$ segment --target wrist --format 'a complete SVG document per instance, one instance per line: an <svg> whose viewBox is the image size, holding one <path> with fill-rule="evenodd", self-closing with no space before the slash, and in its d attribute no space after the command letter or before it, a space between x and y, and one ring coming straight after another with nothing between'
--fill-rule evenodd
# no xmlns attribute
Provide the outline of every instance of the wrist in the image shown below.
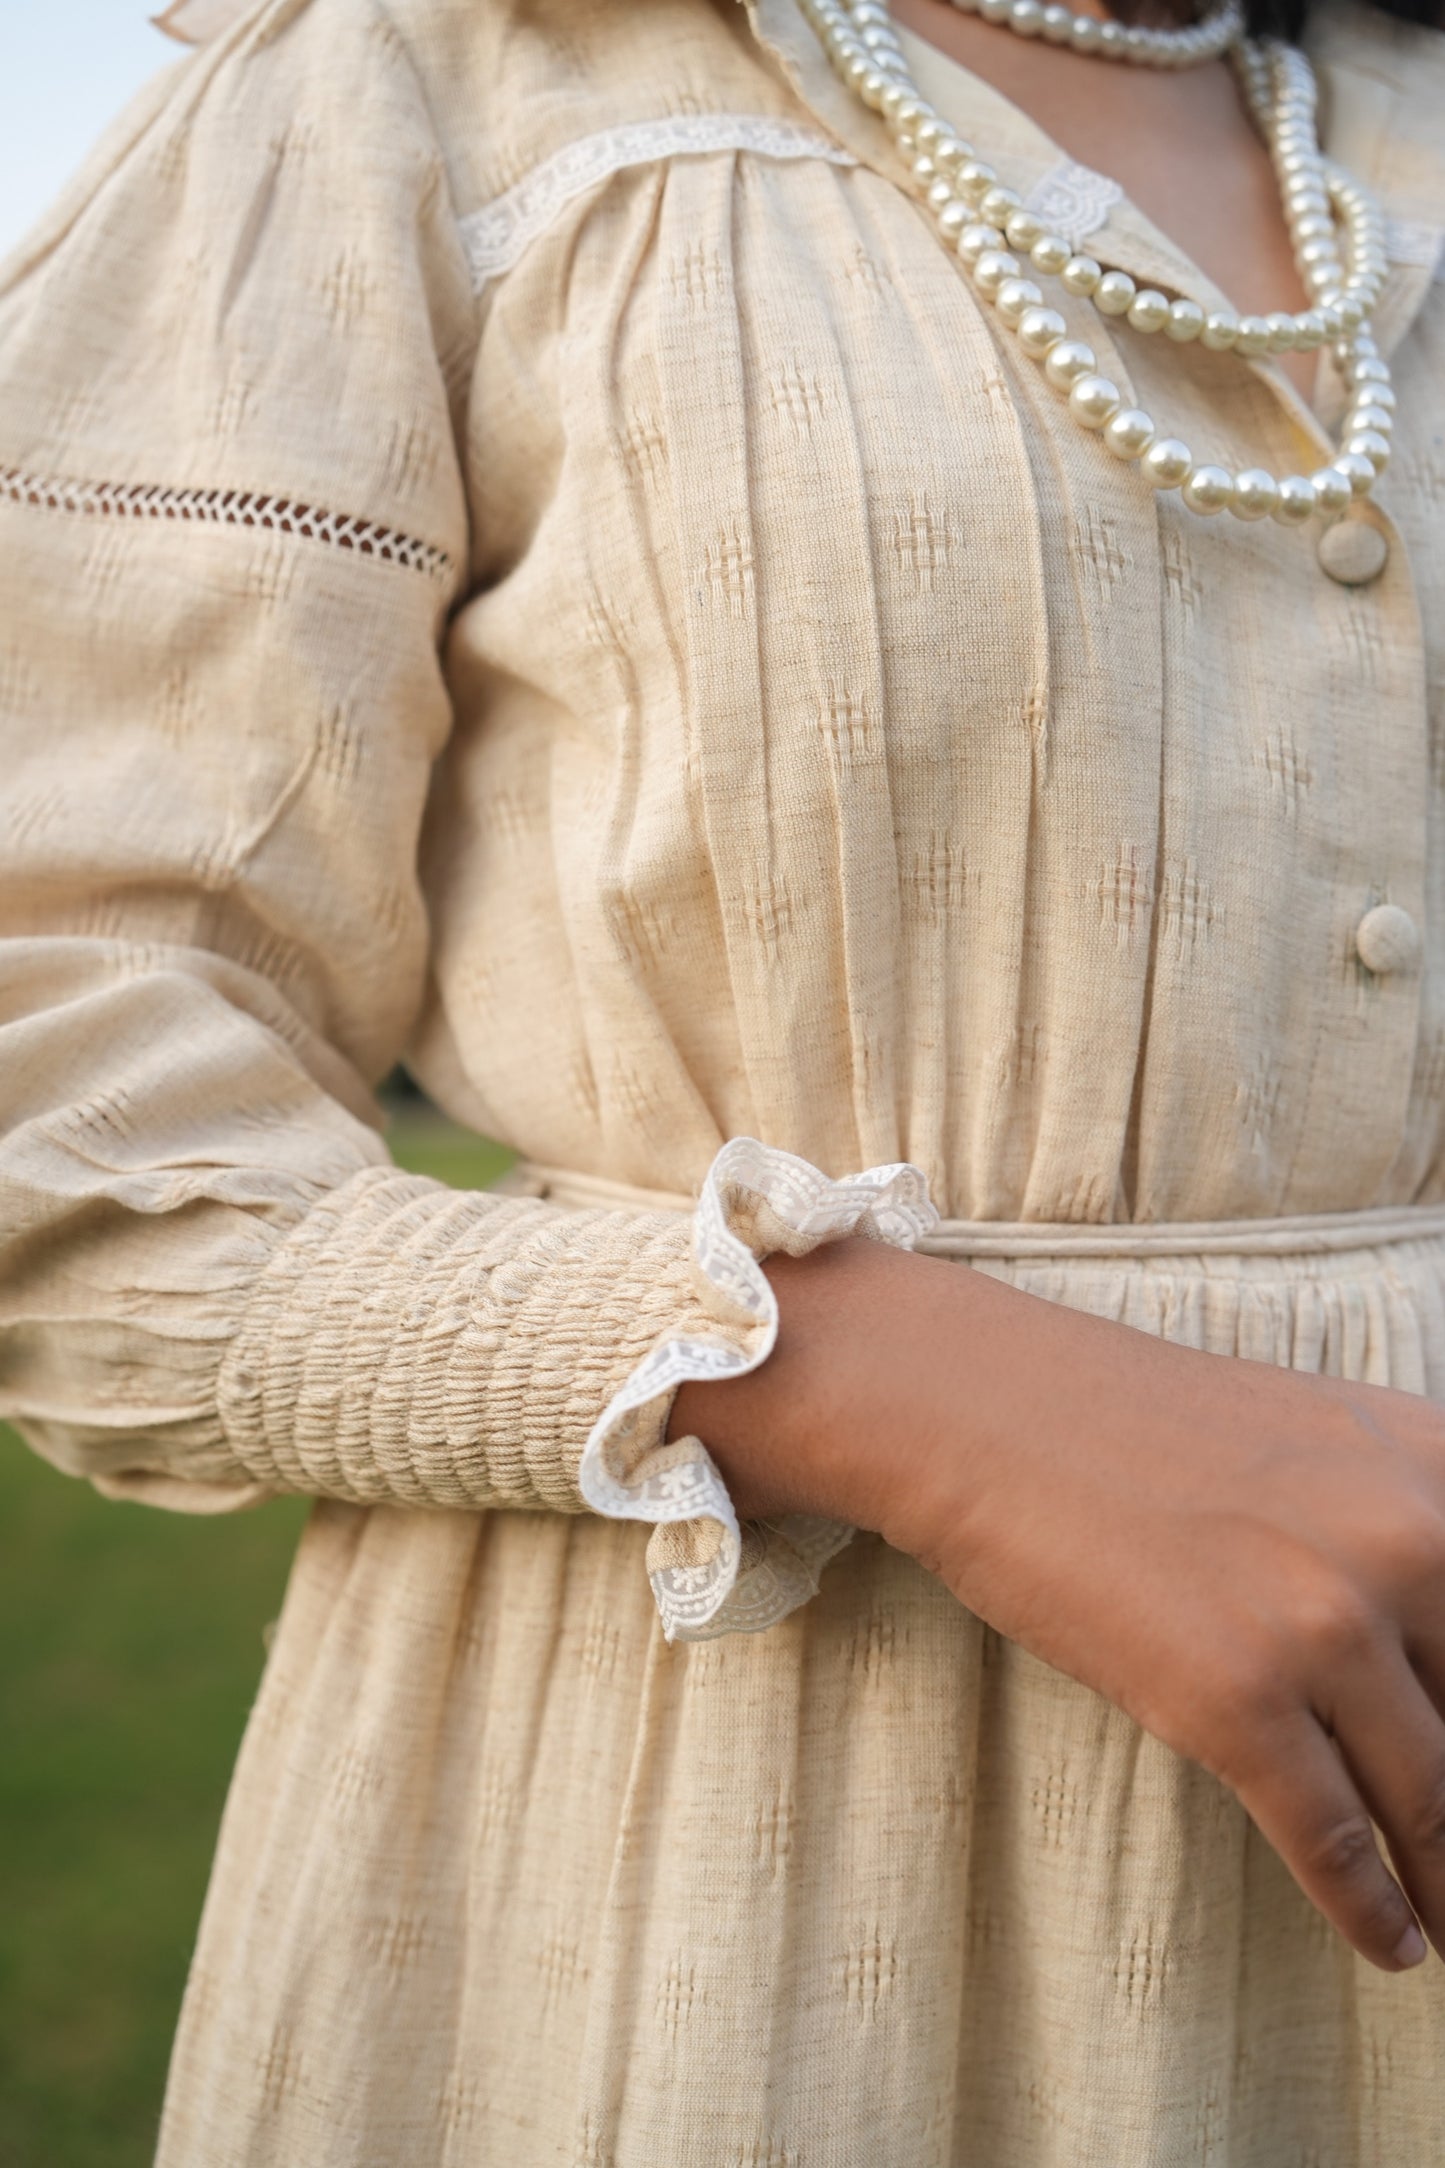
<svg viewBox="0 0 1445 2168"><path fill-rule="evenodd" d="M879 1529L900 1489L913 1487L909 1468L923 1434L913 1417L919 1352L910 1356L914 1376L900 1376L899 1325L912 1319L922 1279L954 1281L955 1269L861 1236L848 1236L796 1258L779 1252L763 1262L780 1308L776 1347L758 1370L733 1379L683 1385L675 1397L666 1436L698 1435L714 1457L742 1519L775 1518L788 1512L807 1512Z"/></svg>

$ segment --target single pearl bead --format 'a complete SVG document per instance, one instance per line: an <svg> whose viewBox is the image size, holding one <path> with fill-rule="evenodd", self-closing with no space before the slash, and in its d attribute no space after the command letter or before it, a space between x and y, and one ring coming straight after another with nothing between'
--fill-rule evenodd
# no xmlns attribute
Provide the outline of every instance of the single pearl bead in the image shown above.
<svg viewBox="0 0 1445 2168"><path fill-rule="evenodd" d="M1238 473L1234 480L1234 496L1231 508L1238 518L1249 521L1261 519L1273 511L1279 496L1278 484L1272 475L1261 469L1249 469Z"/></svg>
<svg viewBox="0 0 1445 2168"><path fill-rule="evenodd" d="M1390 373L1388 365L1372 353L1361 351L1357 341L1356 356L1347 372L1352 383L1371 382L1390 383Z"/></svg>
<svg viewBox="0 0 1445 2168"><path fill-rule="evenodd" d="M1390 439L1381 432L1356 427L1346 439L1343 448L1346 453L1353 455L1362 455L1372 463L1377 473L1383 472L1391 456Z"/></svg>
<svg viewBox="0 0 1445 2168"><path fill-rule="evenodd" d="M938 212L939 228L945 239L956 244L964 228L971 221L971 214L967 206L959 199L955 197Z"/></svg>
<svg viewBox="0 0 1445 2168"><path fill-rule="evenodd" d="M1326 334L1326 325L1322 313L1315 308L1301 312L1295 321L1297 347L1301 350L1310 351L1319 347L1324 341Z"/></svg>
<svg viewBox="0 0 1445 2168"><path fill-rule="evenodd" d="M1070 42L1075 50L1090 53L1098 51L1102 43L1102 31L1105 26L1092 17L1078 16L1072 20Z"/></svg>
<svg viewBox="0 0 1445 2168"><path fill-rule="evenodd" d="M960 188L972 201L978 202L997 181L996 170L984 161L974 158L964 162L957 176Z"/></svg>
<svg viewBox="0 0 1445 2168"><path fill-rule="evenodd" d="M1122 399L1118 387L1106 377L1091 373L1079 377L1070 390L1069 404L1073 416L1089 429L1101 430L1120 409Z"/></svg>
<svg viewBox="0 0 1445 2168"><path fill-rule="evenodd" d="M919 124L915 132L920 151L931 154L950 132L940 117L934 115Z"/></svg>
<svg viewBox="0 0 1445 2168"><path fill-rule="evenodd" d="M930 184L925 199L929 207L936 215L952 203L959 202L962 209L967 209L955 195L951 181L941 176Z"/></svg>
<svg viewBox="0 0 1445 2168"><path fill-rule="evenodd" d="M995 23L1003 21L1011 14L1012 0L980 0L979 12L988 22Z"/></svg>
<svg viewBox="0 0 1445 2168"><path fill-rule="evenodd" d="M1216 466L1205 465L1194 468L1184 482L1181 491L1183 501L1193 511L1207 516L1219 513L1228 508L1233 496L1233 477L1228 471Z"/></svg>
<svg viewBox="0 0 1445 2168"><path fill-rule="evenodd" d="M1374 383L1367 387L1368 403L1375 409L1384 409L1393 412L1397 405L1397 396L1391 384ZM1366 396L1364 392L1357 396Z"/></svg>
<svg viewBox="0 0 1445 2168"><path fill-rule="evenodd" d="M1314 488L1317 507L1322 513L1335 514L1343 512L1351 501L1352 492L1349 480L1332 465L1317 471L1310 479Z"/></svg>
<svg viewBox="0 0 1445 2168"><path fill-rule="evenodd" d="M994 184L984 194L979 203L980 216L1003 227L1012 212L1022 207L1022 200L1017 191L1002 185Z"/></svg>
<svg viewBox="0 0 1445 2168"><path fill-rule="evenodd" d="M1201 338L1203 345L1210 350L1223 351L1232 348L1237 340L1239 329L1239 319L1233 310L1212 311L1206 316Z"/></svg>
<svg viewBox="0 0 1445 2168"><path fill-rule="evenodd" d="M1179 440L1166 438L1156 441L1145 454L1141 463L1141 470L1152 485L1160 489L1175 489L1186 479L1194 463L1188 447Z"/></svg>
<svg viewBox="0 0 1445 2168"><path fill-rule="evenodd" d="M973 267L974 282L986 297L993 298L1005 280L1017 277L1021 269L1018 259L1009 252L996 249L986 249L978 258Z"/></svg>
<svg viewBox="0 0 1445 2168"><path fill-rule="evenodd" d="M1255 356L1266 352L1269 340L1269 327L1266 319L1256 315L1246 315L1240 321L1235 344L1235 351L1247 356Z"/></svg>
<svg viewBox="0 0 1445 2168"><path fill-rule="evenodd" d="M1059 4L1057 0L1044 7L1042 24L1043 34L1048 41L1057 44L1067 44L1071 37L1075 19L1072 9Z"/></svg>
<svg viewBox="0 0 1445 2168"><path fill-rule="evenodd" d="M1334 232L1333 220L1327 216L1313 215L1297 221L1295 229L1295 239L1301 242L1320 239L1332 240Z"/></svg>
<svg viewBox="0 0 1445 2168"><path fill-rule="evenodd" d="M1170 305L1166 296L1157 290L1145 288L1137 293L1127 309L1127 319L1131 326L1142 333L1153 333L1163 328L1169 319Z"/></svg>
<svg viewBox="0 0 1445 2168"><path fill-rule="evenodd" d="M995 305L1004 321L1012 327L1017 326L1026 309L1041 304L1043 300L1042 290L1033 281L1020 277L1005 279L994 296Z"/></svg>
<svg viewBox="0 0 1445 2168"><path fill-rule="evenodd" d="M964 226L957 239L957 253L967 266L975 266L984 253L999 250L1003 237L998 228L979 222L975 222Z"/></svg>
<svg viewBox="0 0 1445 2168"><path fill-rule="evenodd" d="M1347 480L1353 495L1364 496L1370 492L1376 479L1376 471L1373 461L1361 453L1356 453L1345 449L1340 452L1332 464Z"/></svg>
<svg viewBox="0 0 1445 2168"><path fill-rule="evenodd" d="M1093 372L1096 366L1096 357L1093 350L1082 341L1066 338L1053 347L1045 364L1045 375L1059 390L1069 391L1076 380Z"/></svg>
<svg viewBox="0 0 1445 2168"><path fill-rule="evenodd" d="M1122 460L1140 459L1153 442L1156 434L1152 418L1142 409L1126 408L1115 414L1105 426L1104 438L1109 450Z"/></svg>
<svg viewBox="0 0 1445 2168"><path fill-rule="evenodd" d="M1200 304L1188 298L1179 298L1170 304L1168 318L1164 328L1169 340L1182 343L1201 337L1205 327L1205 313Z"/></svg>
<svg viewBox="0 0 1445 2168"><path fill-rule="evenodd" d="M1269 345L1272 352L1294 351L1297 341L1297 324L1293 315L1282 311L1269 313L1266 319L1269 336Z"/></svg>
<svg viewBox="0 0 1445 2168"><path fill-rule="evenodd" d="M1310 519L1317 509L1316 487L1310 478L1299 475L1291 475L1280 480L1277 489L1277 500L1272 509L1272 517L1283 525L1300 524Z"/></svg>
<svg viewBox="0 0 1445 2168"><path fill-rule="evenodd" d="M1362 431L1376 432L1388 439L1392 432L1395 421L1394 413L1369 401L1352 407L1350 411L1346 432L1347 436Z"/></svg>
<svg viewBox="0 0 1445 2168"><path fill-rule="evenodd" d="M1128 274L1115 270L1102 274L1093 293L1095 305L1105 316L1119 316L1126 313L1133 301L1137 290L1135 282Z"/></svg>
<svg viewBox="0 0 1445 2168"><path fill-rule="evenodd" d="M958 138L950 135L937 146L934 152L935 162L943 172L956 175L972 155L970 147Z"/></svg>
<svg viewBox="0 0 1445 2168"><path fill-rule="evenodd" d="M1019 341L1025 352L1035 359L1044 359L1065 336L1067 328L1064 317L1058 312L1046 307L1033 306L1025 310L1017 326Z"/></svg>
<svg viewBox="0 0 1445 2168"><path fill-rule="evenodd" d="M1073 255L1060 275L1061 282L1070 293L1080 297L1090 297L1096 290L1103 276L1101 266L1092 258L1082 255Z"/></svg>
<svg viewBox="0 0 1445 2168"><path fill-rule="evenodd" d="M1020 34L1026 36L1037 36L1043 28L1043 7L1040 0L1012 0L1008 18L1010 27Z"/></svg>
<svg viewBox="0 0 1445 2168"><path fill-rule="evenodd" d="M1045 232L1044 222L1024 206L1010 213L1005 223L1005 235L1011 247L1027 252Z"/></svg>
<svg viewBox="0 0 1445 2168"><path fill-rule="evenodd" d="M1049 275L1057 276L1071 259L1072 251L1069 243L1061 237L1053 234L1046 234L1034 243L1030 251L1031 260L1038 269Z"/></svg>

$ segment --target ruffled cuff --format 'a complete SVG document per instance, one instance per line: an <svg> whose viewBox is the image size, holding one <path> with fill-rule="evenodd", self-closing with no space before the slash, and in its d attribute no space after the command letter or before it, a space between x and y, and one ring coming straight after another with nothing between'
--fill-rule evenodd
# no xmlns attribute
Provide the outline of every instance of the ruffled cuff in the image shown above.
<svg viewBox="0 0 1445 2168"><path fill-rule="evenodd" d="M800 1256L831 1240L856 1233L909 1250L937 1220L922 1171L908 1163L881 1165L836 1181L796 1155L739 1136L721 1147L708 1171L695 1211L692 1259L700 1302L722 1330L665 1339L637 1364L590 1431L579 1468L579 1488L587 1506L603 1516L655 1523L645 1557L667 1641L709 1639L732 1631L764 1631L815 1594L823 1567L850 1539L854 1529L844 1523L802 1513L741 1525L720 1472L702 1441L694 1436L662 1442L674 1394L682 1383L734 1377L756 1369L774 1349L778 1326L777 1300L759 1261L778 1250Z"/></svg>

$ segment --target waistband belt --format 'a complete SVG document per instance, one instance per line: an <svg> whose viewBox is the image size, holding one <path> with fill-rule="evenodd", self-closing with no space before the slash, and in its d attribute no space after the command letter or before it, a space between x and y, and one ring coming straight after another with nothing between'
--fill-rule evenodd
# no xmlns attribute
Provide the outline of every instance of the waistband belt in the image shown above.
<svg viewBox="0 0 1445 2168"><path fill-rule="evenodd" d="M1315 1254L1421 1240L1445 1239L1445 1204L1389 1206L1334 1213L1258 1218L1142 1223L1007 1222L944 1219L916 1244L921 1253L951 1258L1056 1257L1140 1258L1177 1255ZM542 1198L573 1209L626 1208L691 1212L696 1200L690 1195L624 1183L521 1159L494 1186L503 1193Z"/></svg>

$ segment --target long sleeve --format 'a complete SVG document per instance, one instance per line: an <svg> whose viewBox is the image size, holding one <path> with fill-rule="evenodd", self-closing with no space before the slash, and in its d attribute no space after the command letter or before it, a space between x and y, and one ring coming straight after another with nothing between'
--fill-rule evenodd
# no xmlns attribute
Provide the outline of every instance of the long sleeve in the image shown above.
<svg viewBox="0 0 1445 2168"><path fill-rule="evenodd" d="M401 1052L422 998L429 938L416 864L428 785L450 721L438 641L467 576L467 497L458 452L474 350L474 308L443 163L406 48L382 8L356 0L271 0L144 96L4 274L0 323L0 1409L45 1456L110 1493L191 1511L230 1510L284 1489L422 1507L592 1509L659 1523L649 1562L671 1632L763 1623L804 1597L845 1532L801 1526L747 1546L701 1442L661 1443L679 1378L763 1360L775 1326L752 1247L715 1228L749 1270L721 1288L686 1214L565 1210L534 1200L452 1192L389 1164L372 1088ZM895 1172L772 1236L804 1245L861 1222L884 1232Z"/></svg>

